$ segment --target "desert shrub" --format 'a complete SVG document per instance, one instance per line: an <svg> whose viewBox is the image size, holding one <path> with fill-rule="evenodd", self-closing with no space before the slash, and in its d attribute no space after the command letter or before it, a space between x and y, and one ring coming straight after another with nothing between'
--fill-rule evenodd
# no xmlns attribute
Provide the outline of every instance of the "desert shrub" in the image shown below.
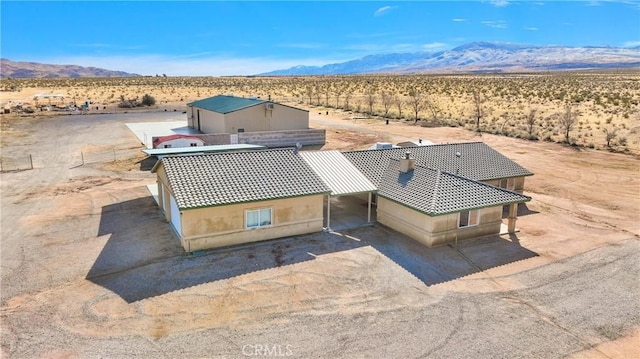
<svg viewBox="0 0 640 359"><path fill-rule="evenodd" d="M142 98L141 104L145 106L151 106L155 105L156 101L154 97L148 94L145 94Z"/></svg>
<svg viewBox="0 0 640 359"><path fill-rule="evenodd" d="M138 106L137 101L133 100L123 100L125 101L121 101L118 105L119 108L133 108Z"/></svg>

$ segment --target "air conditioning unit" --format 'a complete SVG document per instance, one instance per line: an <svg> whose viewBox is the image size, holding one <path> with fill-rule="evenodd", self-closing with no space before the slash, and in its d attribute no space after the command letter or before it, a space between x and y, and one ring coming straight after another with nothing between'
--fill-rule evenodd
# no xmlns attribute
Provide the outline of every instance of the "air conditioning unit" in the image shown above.
<svg viewBox="0 0 640 359"><path fill-rule="evenodd" d="M265 106L266 109L269 110L273 110L274 108L274 104L272 103L266 103Z"/></svg>

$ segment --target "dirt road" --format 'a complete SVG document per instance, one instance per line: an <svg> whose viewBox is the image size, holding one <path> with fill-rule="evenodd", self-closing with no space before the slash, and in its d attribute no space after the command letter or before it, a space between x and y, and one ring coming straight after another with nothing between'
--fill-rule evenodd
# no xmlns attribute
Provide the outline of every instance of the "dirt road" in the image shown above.
<svg viewBox="0 0 640 359"><path fill-rule="evenodd" d="M2 356L14 358L183 357L232 358L272 356L335 358L428 357L627 358L640 356L640 265L636 259L640 248L640 188L637 158L488 135L478 136L457 128L425 128L403 123L345 119L345 114L311 111L313 127L328 128L328 149L366 148L373 142L422 138L434 142L483 141L536 173L525 181L525 192L534 198L518 221L518 237L488 238L428 249L380 225L337 233L323 233L185 256L145 187L155 176L137 168L125 172L108 170L106 157L97 156L115 149L118 159L137 156L142 146L126 127L125 122L173 119L175 114L68 116L10 123L17 135L3 140L2 156L31 153L35 170L1 173L1 302ZM80 166L84 152L100 160Z"/></svg>

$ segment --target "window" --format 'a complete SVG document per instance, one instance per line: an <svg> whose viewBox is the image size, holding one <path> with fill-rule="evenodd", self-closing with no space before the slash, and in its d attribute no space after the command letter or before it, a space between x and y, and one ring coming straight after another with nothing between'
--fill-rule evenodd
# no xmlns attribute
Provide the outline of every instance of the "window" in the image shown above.
<svg viewBox="0 0 640 359"><path fill-rule="evenodd" d="M245 132L244 128L239 128L237 131L237 133L244 133Z"/></svg>
<svg viewBox="0 0 640 359"><path fill-rule="evenodd" d="M193 147L197 147L197 143L190 143L190 146Z"/></svg>
<svg viewBox="0 0 640 359"><path fill-rule="evenodd" d="M459 228L478 225L479 221L479 210L473 210L469 211L459 212L459 222L458 226Z"/></svg>
<svg viewBox="0 0 640 359"><path fill-rule="evenodd" d="M272 208L265 208L267 209L251 210L245 211L246 215L246 228L258 228L266 226L270 226L272 223Z"/></svg>
<svg viewBox="0 0 640 359"><path fill-rule="evenodd" d="M164 148L171 148L172 147L171 144L166 144L165 143Z"/></svg>

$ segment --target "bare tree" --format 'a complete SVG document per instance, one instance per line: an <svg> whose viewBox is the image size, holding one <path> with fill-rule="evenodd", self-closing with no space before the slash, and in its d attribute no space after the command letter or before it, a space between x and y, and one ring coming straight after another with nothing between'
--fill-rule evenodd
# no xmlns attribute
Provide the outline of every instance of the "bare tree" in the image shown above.
<svg viewBox="0 0 640 359"><path fill-rule="evenodd" d="M393 98L393 102L396 107L398 111L398 117L401 118L402 118L402 108L404 104L404 101L402 97L396 94Z"/></svg>
<svg viewBox="0 0 640 359"><path fill-rule="evenodd" d="M614 127L614 128L611 129L607 128L603 128L603 131L605 135L606 144L607 148L611 148L611 141L617 137L618 133L618 129Z"/></svg>
<svg viewBox="0 0 640 359"><path fill-rule="evenodd" d="M439 119L441 111L439 105L428 96L425 96L424 106L428 109L431 114L433 120L436 121Z"/></svg>
<svg viewBox="0 0 640 359"><path fill-rule="evenodd" d="M388 117L388 114L392 104L393 104L393 98L390 93L386 91L382 91L381 94L381 99L384 111L384 117Z"/></svg>
<svg viewBox="0 0 640 359"><path fill-rule="evenodd" d="M558 113L558 118L559 124L563 131L565 136L566 143L570 143L570 132L575 124L577 120L578 112L573 109L570 104L566 104L564 112Z"/></svg>
<svg viewBox="0 0 640 359"><path fill-rule="evenodd" d="M369 110L369 114L373 116L373 107L375 103L376 99L375 91L373 88L369 87L365 92L366 103L367 103Z"/></svg>
<svg viewBox="0 0 640 359"><path fill-rule="evenodd" d="M361 109L362 105L361 99L357 98L354 100L355 104L355 111L359 113L361 113Z"/></svg>
<svg viewBox="0 0 640 359"><path fill-rule="evenodd" d="M316 105L320 106L321 102L321 100L320 102L322 90L320 85L318 84L316 84L315 87L315 91L314 91L316 98Z"/></svg>
<svg viewBox="0 0 640 359"><path fill-rule="evenodd" d="M314 95L314 89L312 85L311 84L307 84L305 88L305 94L307 98L308 96L308 104L311 105L311 102Z"/></svg>
<svg viewBox="0 0 640 359"><path fill-rule="evenodd" d="M480 123L481 119L485 116L486 110L484 104L486 99L480 92L478 88L474 88L472 93L473 99L473 114L476 121L476 129L477 133L481 133L480 127Z"/></svg>
<svg viewBox="0 0 640 359"><path fill-rule="evenodd" d="M531 108L526 116L526 123L528 127L529 138L533 136L533 131L536 121L537 109L533 108Z"/></svg>
<svg viewBox="0 0 640 359"><path fill-rule="evenodd" d="M408 92L409 99L408 102L413 110L415 116L414 119L415 124L419 119L419 114L420 110L424 107L425 99L423 94L416 88L412 87Z"/></svg>
<svg viewBox="0 0 640 359"><path fill-rule="evenodd" d="M334 90L334 94L336 102L335 108L339 108L339 101L341 96L345 89L344 90L344 86L340 85L338 85Z"/></svg>
<svg viewBox="0 0 640 359"><path fill-rule="evenodd" d="M353 93L349 90L347 89L346 93L345 91L344 102L344 110L349 111L350 109L350 103Z"/></svg>
<svg viewBox="0 0 640 359"><path fill-rule="evenodd" d="M329 106L329 100L331 93L331 85L328 83L323 86L323 92L325 96L325 104L328 108Z"/></svg>

